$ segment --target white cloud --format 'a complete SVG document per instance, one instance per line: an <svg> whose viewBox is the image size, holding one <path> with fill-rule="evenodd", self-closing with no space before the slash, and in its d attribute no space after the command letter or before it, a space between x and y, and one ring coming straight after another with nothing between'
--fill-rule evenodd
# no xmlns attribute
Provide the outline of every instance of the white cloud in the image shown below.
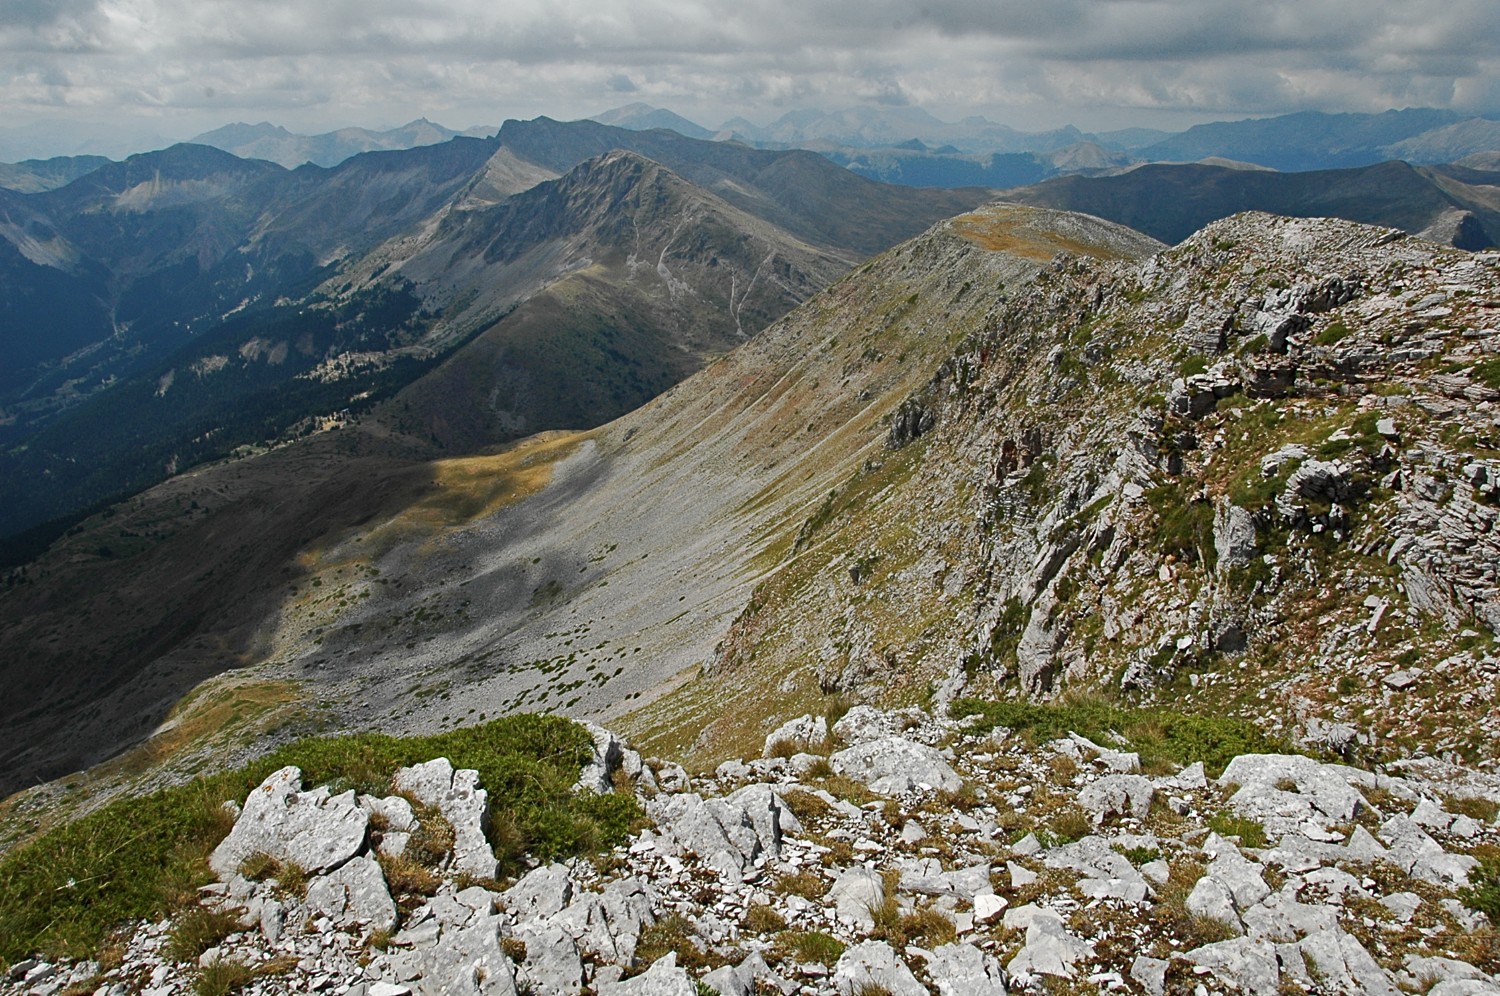
<svg viewBox="0 0 1500 996"><path fill-rule="evenodd" d="M1069 121L1093 128L1284 112L1297 109L1372 110L1426 104L1480 112L1500 110L1500 23L1491 0L1223 0L926 0L921 6L895 0L768 0L755 4L722 0L509 0L126 0L5 0L0 15L0 96L10 125L36 121L142 121L142 126L187 135L232 120L269 118L306 131L352 124L391 125L423 114L457 127L540 113L576 117L620 103L621 95L665 105L711 126L737 114L764 121L798 105L836 107L860 103L913 103L946 118L977 113L1021 127L1054 127Z"/></svg>

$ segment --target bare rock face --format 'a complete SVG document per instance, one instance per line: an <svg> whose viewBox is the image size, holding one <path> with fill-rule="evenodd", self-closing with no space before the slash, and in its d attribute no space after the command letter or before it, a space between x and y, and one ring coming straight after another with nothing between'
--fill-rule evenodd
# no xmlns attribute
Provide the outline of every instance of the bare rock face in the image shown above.
<svg viewBox="0 0 1500 996"><path fill-rule="evenodd" d="M598 988L599 996L695 996L697 991L693 981L684 969L677 966L675 953L669 953L653 963L645 973L630 980L605 983Z"/></svg>
<svg viewBox="0 0 1500 996"><path fill-rule="evenodd" d="M1150 780L1140 775L1119 774L1104 777L1086 787L1079 794L1079 805L1092 815L1097 824L1113 816L1128 815L1143 819L1149 811L1155 789Z"/></svg>
<svg viewBox="0 0 1500 996"><path fill-rule="evenodd" d="M997 959L970 943L953 943L933 949L933 956L928 963L928 973L938 987L940 996L1003 996L1007 991L1007 975Z"/></svg>
<svg viewBox="0 0 1500 996"><path fill-rule="evenodd" d="M591 733L593 756L581 771L577 789L603 794L610 791L612 774L622 765L624 757L621 741L615 734L595 724L584 722L584 727Z"/></svg>
<svg viewBox="0 0 1500 996"><path fill-rule="evenodd" d="M367 813L356 804L353 792L332 796L325 787L302 792L300 769L290 765L275 772L251 792L231 832L209 857L210 868L223 879L235 874L246 858L258 853L315 872L338 867L359 851L364 842L368 821Z"/></svg>
<svg viewBox="0 0 1500 996"><path fill-rule="evenodd" d="M763 757L771 757L780 750L791 749L799 749L804 750L810 747L820 747L827 739L829 734L826 718L821 716L815 717L809 714L789 721L783 724L766 737L763 749Z"/></svg>
<svg viewBox="0 0 1500 996"><path fill-rule="evenodd" d="M1256 553L1257 547L1256 529L1253 517L1248 511L1235 505L1226 499L1215 503L1215 512L1213 534L1218 563L1222 567L1245 566Z"/></svg>

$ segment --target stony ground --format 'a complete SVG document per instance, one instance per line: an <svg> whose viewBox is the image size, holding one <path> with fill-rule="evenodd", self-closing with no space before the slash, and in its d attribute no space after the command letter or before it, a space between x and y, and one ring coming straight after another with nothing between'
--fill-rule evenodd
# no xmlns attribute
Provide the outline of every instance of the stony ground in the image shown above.
<svg viewBox="0 0 1500 996"><path fill-rule="evenodd" d="M1494 908L1500 779L1428 759L1379 774L1302 756L1242 755L1211 779L1201 763L1145 775L1130 747L1071 736L1039 744L1008 730L858 706L832 726L809 715L769 736L764 758L726 762L708 779L641 757L604 730L596 730L596 762L582 773L578 791L637 791L652 820L626 843L592 860L538 866L515 882L495 882L495 858L481 831L488 798L473 776L440 759L399 772L386 799L302 787L295 767L275 773L241 805L235 827L209 860L220 881L200 889L201 903L162 922L130 925L96 962L14 964L0 994L231 992L400 996L417 993L652 994L978 994L1012 992L1500 994L1500 938L1480 907Z"/></svg>

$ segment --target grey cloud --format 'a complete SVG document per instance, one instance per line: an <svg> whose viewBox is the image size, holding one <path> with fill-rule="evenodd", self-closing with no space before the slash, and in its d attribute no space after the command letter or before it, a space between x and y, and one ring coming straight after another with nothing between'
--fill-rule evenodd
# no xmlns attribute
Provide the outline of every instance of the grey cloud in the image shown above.
<svg viewBox="0 0 1500 996"><path fill-rule="evenodd" d="M566 116L599 111L621 95L673 107L712 126L734 114L765 119L797 106L913 105L949 118L976 113L1024 127L1057 126L1080 115L1132 125L1141 112L1228 116L1301 109L1372 110L1419 103L1494 111L1500 98L1500 23L1491 0L1056 0L760 0L506 0L122 0L0 0L0 52L15 71L0 77L0 103L17 114L49 115L64 105L108 116L115 110L169 114L322 115L325 126L402 120L422 113L458 126L538 113Z"/></svg>
<svg viewBox="0 0 1500 996"><path fill-rule="evenodd" d="M91 18L98 13L99 0L5 0L0 5L0 27L29 29L33 30L50 26L65 21Z"/></svg>

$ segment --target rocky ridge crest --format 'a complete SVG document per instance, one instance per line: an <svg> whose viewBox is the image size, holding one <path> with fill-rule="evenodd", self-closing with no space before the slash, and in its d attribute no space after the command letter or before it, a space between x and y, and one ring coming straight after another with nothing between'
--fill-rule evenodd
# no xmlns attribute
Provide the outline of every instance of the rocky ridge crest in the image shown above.
<svg viewBox="0 0 1500 996"><path fill-rule="evenodd" d="M1500 840L1500 779L1442 766L1384 774L1296 755L1242 754L1211 779L1202 762L1168 767L1119 743L1103 745L1074 734L1044 743L976 719L938 720L915 708L886 713L859 705L833 723L807 715L772 732L760 758L727 761L706 777L641 755L597 727L594 757L575 790L635 791L653 819L625 844L595 859L538 866L502 884L483 836L488 799L473 775L438 759L399 771L388 798L302 789L297 768L277 770L240 806L234 828L209 860L220 880L199 890L199 905L123 933L112 964L27 961L11 965L0 993L51 996L64 992L166 996L238 968L241 992L385 996L448 993L516 994L851 994L882 990L912 996L1068 991L1314 993L1500 994L1498 936L1468 887L1497 874L1473 855L1493 855ZM217 916L221 929L184 951L184 922Z"/></svg>
<svg viewBox="0 0 1500 996"><path fill-rule="evenodd" d="M811 674L824 693L911 701L925 686L942 700L964 686L1044 699L1069 690L1104 690L1137 702L1191 702L1190 710L1241 715L1300 742L1391 759L1422 751L1494 765L1500 668L1497 650L1496 439L1500 370L1500 255L1457 252L1392 231L1325 219L1285 219L1251 213L1222 221L1141 264L1060 257L967 340L891 419L886 459L848 480L811 521L793 558L761 586L721 649L715 674ZM726 720L703 737L702 747L733 739Z"/></svg>

